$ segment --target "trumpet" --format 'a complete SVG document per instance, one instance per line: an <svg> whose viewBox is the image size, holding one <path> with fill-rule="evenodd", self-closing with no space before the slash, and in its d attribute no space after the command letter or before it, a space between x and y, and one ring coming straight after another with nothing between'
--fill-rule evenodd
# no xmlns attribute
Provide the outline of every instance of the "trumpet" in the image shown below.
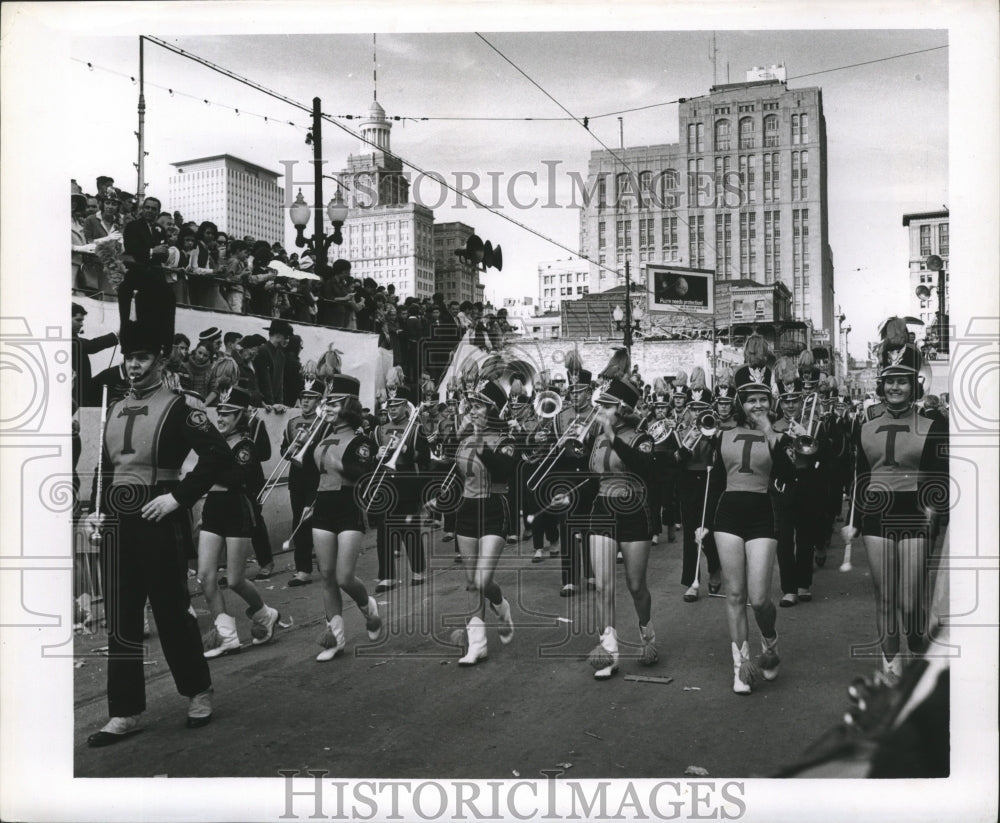
<svg viewBox="0 0 1000 823"><path fill-rule="evenodd" d="M301 447L288 460L298 468L302 467L308 450L316 444L319 435L325 424L325 416L327 412L327 408L326 404L321 404L318 408L317 413L317 417L305 437Z"/></svg>

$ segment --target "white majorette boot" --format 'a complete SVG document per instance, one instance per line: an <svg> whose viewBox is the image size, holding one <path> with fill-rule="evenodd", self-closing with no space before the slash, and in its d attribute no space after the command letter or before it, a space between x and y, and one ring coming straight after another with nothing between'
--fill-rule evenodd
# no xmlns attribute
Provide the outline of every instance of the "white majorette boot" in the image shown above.
<svg viewBox="0 0 1000 823"><path fill-rule="evenodd" d="M595 670L594 678L600 680L608 679L618 670L619 662L619 651L616 631L613 627L607 626L601 636L599 645L592 650L588 658L591 665Z"/></svg>
<svg viewBox="0 0 1000 823"><path fill-rule="evenodd" d="M332 659L345 648L346 644L343 619L341 615L337 615L329 619L326 630L318 642L325 648L316 657L317 662L324 662Z"/></svg>
<svg viewBox="0 0 1000 823"><path fill-rule="evenodd" d="M462 666L474 665L480 660L485 660L488 655L485 623L478 617L472 617L468 622L466 631L468 644L466 654L458 660L458 664Z"/></svg>
<svg viewBox="0 0 1000 823"><path fill-rule="evenodd" d="M241 648L234 616L222 613L216 616L214 623L214 630L205 642L204 658L212 659L228 653L238 653Z"/></svg>
<svg viewBox="0 0 1000 823"><path fill-rule="evenodd" d="M777 678L780 661L777 651L778 637L776 632L774 637L769 639L762 636L761 640L762 648L762 652L758 659L758 665L760 668L764 679L771 682Z"/></svg>
<svg viewBox="0 0 1000 823"><path fill-rule="evenodd" d="M654 665L658 660L658 652L655 643L655 634L651 622L645 627L639 626L642 645L642 651L639 661L642 665L649 666Z"/></svg>
<svg viewBox="0 0 1000 823"><path fill-rule="evenodd" d="M252 637L252 645L261 645L268 642L273 636L274 630L280 617L279 611L265 604L256 612L248 608L247 615L252 621L251 631Z"/></svg>
<svg viewBox="0 0 1000 823"><path fill-rule="evenodd" d="M733 642L731 646L734 674L733 691L738 694L751 694L752 686L756 676L756 668L750 658L749 645L745 640L740 648Z"/></svg>
<svg viewBox="0 0 1000 823"><path fill-rule="evenodd" d="M514 624L511 615L511 611L509 603L505 597L498 606L494 606L491 602L491 606L498 619L498 630L499 638L502 644L508 644L513 640Z"/></svg>
<svg viewBox="0 0 1000 823"><path fill-rule="evenodd" d="M365 617L367 634L370 640L374 642L381 638L382 620L379 615L377 603L374 597L369 596L367 608L361 610Z"/></svg>

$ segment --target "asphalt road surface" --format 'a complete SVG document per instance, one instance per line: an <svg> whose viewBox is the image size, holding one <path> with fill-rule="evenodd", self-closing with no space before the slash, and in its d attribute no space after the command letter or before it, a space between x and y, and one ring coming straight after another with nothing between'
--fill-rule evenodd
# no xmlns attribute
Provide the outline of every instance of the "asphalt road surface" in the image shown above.
<svg viewBox="0 0 1000 823"><path fill-rule="evenodd" d="M718 777L767 776L796 760L806 747L838 721L847 707L846 687L855 676L870 673L878 664L871 585L863 548L855 547L852 572L839 572L844 548L835 534L827 564L814 575L813 602L778 610L780 677L741 697L732 692L732 667L722 598L704 596L692 605L682 602L680 541L654 545L648 574L660 660L653 668L638 665L638 625L620 566L617 575L618 628L623 658L619 673L609 681L596 682L585 657L597 642L592 593L561 599L558 558L532 564L530 540L507 546L496 578L511 602L517 631L510 646L499 644L494 619L488 618L489 658L470 668L456 666L460 651L448 643L452 629L473 604L451 543L442 543L435 531L431 574L425 586L410 587L407 573L402 587L377 597L388 629L384 641L369 643L360 612L348 599L345 610L348 651L327 663L314 661L324 621L319 583L288 589L291 554L279 555L274 578L257 582L264 599L294 621L269 644L210 661L215 691L214 722L199 730L185 729L186 699L177 694L154 632L147 649L147 707L141 733L106 749L88 749L85 738L106 723L105 679L104 634L76 635L74 762L77 777L225 776L277 777L279 770L325 769L337 777L541 779L543 770L564 770L572 779L674 777L695 765ZM373 592L376 564L373 533L359 563L359 575ZM250 639L242 601L229 590L225 596L246 643ZM204 631L211 625L203 597L192 598ZM671 677L671 683L633 682L626 675ZM759 653L759 634L750 613L752 652ZM775 567L774 598L781 597Z"/></svg>

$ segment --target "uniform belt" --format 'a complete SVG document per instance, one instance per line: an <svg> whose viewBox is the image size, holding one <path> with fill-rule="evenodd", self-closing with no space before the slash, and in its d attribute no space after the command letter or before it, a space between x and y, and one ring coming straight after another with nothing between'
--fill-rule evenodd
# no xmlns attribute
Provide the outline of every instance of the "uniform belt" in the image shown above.
<svg viewBox="0 0 1000 823"><path fill-rule="evenodd" d="M227 487L223 485L219 484L214 484L209 490L209 492L227 492L231 490Z"/></svg>

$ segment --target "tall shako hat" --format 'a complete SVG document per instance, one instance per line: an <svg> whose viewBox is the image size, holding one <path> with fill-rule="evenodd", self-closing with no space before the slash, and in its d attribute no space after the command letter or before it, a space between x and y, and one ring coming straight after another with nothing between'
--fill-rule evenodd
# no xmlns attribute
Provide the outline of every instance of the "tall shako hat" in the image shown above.
<svg viewBox="0 0 1000 823"><path fill-rule="evenodd" d="M322 392L320 389L321 383L316 379L304 379L303 387L298 396L303 399L313 399L322 397Z"/></svg>
<svg viewBox="0 0 1000 823"><path fill-rule="evenodd" d="M570 392L576 392L590 389L592 384L593 376L589 370L582 368L570 376L575 375L575 379L568 386Z"/></svg>
<svg viewBox="0 0 1000 823"><path fill-rule="evenodd" d="M122 355L126 356L140 352L150 353L159 355L162 351L162 343L157 333L147 325L127 320L122 323L119 335L119 342Z"/></svg>
<svg viewBox="0 0 1000 823"><path fill-rule="evenodd" d="M641 396L632 384L619 379L611 379L606 386L602 387L597 398L597 403L612 403L626 406L630 409L635 409Z"/></svg>
<svg viewBox="0 0 1000 823"><path fill-rule="evenodd" d="M734 393L732 387L728 384L716 384L714 391L714 398L716 402L722 401L727 402L732 402L734 399Z"/></svg>
<svg viewBox="0 0 1000 823"><path fill-rule="evenodd" d="M408 403L413 403L413 396L410 390L406 387L402 385L395 386L395 392L386 398L386 406L404 405Z"/></svg>
<svg viewBox="0 0 1000 823"><path fill-rule="evenodd" d="M216 408L218 413L237 413L241 411L245 411L251 404L251 397L249 393L240 387L231 387L233 388L223 390L220 394L220 398Z"/></svg>
<svg viewBox="0 0 1000 823"><path fill-rule="evenodd" d="M879 373L879 377L894 375L917 375L923 365L921 352L911 345L905 345L898 349L883 351L882 360L882 367Z"/></svg>
<svg viewBox="0 0 1000 823"><path fill-rule="evenodd" d="M470 401L480 402L494 407L498 415L508 401L507 395L502 385L496 381L490 380L483 380L478 383L474 389L466 392L466 398Z"/></svg>
<svg viewBox="0 0 1000 823"><path fill-rule="evenodd" d="M331 376L328 381L329 393L332 398L341 398L349 396L358 397L360 392L360 382L357 378L344 374L337 374Z"/></svg>

